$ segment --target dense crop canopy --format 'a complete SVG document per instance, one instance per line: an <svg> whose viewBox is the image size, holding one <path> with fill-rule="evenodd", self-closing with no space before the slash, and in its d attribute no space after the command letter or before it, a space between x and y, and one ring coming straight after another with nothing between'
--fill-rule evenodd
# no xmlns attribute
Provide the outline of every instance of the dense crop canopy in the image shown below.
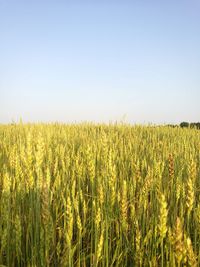
<svg viewBox="0 0 200 267"><path fill-rule="evenodd" d="M145 126L81 124L77 125L45 124L0 125L0 265L10 266L70 266L156 266L200 266L200 132L196 129Z"/></svg>

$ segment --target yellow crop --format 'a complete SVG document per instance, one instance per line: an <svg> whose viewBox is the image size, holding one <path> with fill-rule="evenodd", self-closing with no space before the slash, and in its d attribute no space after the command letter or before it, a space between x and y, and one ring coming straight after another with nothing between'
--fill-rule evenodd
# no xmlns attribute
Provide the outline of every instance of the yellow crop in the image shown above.
<svg viewBox="0 0 200 267"><path fill-rule="evenodd" d="M89 266L97 267L128 266L200 266L200 131L196 129L188 129L177 127L173 128L165 126L135 126L120 124L101 125L97 124L22 124L0 125L0 266L14 267L21 266L39 267L54 266L58 267Z"/></svg>

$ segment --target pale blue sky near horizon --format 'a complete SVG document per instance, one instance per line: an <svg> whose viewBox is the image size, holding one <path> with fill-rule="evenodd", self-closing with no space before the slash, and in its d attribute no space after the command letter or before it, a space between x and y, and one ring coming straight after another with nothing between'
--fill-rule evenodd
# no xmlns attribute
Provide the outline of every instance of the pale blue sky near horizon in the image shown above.
<svg viewBox="0 0 200 267"><path fill-rule="evenodd" d="M182 121L200 121L200 1L196 0L159 1L153 0L130 1L126 0L122 1L67 1L61 0L53 1L42 0L28 1L0 0L0 123L18 121L20 117L26 122L50 121L67 122L91 121L98 122L119 121L125 117L127 122L136 123L178 123Z"/></svg>

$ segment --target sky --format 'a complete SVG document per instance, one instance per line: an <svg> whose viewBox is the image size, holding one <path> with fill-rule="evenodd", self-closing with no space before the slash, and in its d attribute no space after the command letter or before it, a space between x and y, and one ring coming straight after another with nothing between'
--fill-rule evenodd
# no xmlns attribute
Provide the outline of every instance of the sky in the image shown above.
<svg viewBox="0 0 200 267"><path fill-rule="evenodd" d="M200 121L200 0L171 0L165 1L129 0L92 0L73 1L55 0L31 0L27 1L17 0L0 0L0 123L9 123L21 119L25 122L80 122L84 121L103 122L109 122L124 121L132 123L179 123L183 121Z"/></svg>

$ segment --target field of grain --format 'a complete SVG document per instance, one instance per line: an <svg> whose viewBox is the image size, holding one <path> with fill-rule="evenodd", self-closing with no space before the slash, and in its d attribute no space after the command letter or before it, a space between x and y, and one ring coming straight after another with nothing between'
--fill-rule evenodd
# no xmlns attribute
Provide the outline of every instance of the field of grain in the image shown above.
<svg viewBox="0 0 200 267"><path fill-rule="evenodd" d="M53 266L68 267L103 266L109 267L116 266L157 266L161 267L186 266L200 266L200 131L195 129L143 126L133 126L121 124L104 125L82 124L73 125L51 124L22 124L0 125L0 266L14 267L21 266L28 267Z"/></svg>

